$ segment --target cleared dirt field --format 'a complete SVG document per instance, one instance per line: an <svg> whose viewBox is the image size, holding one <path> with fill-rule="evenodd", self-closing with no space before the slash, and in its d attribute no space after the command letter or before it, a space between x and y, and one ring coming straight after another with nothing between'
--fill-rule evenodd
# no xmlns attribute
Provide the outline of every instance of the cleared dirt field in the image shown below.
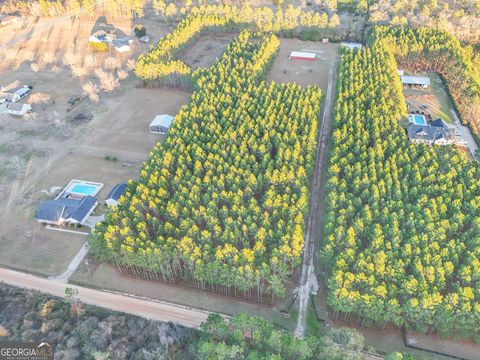
<svg viewBox="0 0 480 360"><path fill-rule="evenodd" d="M197 42L190 47L181 58L186 64L193 68L204 67L204 68L213 65L217 58L221 56L225 50L229 42L234 38L234 34L207 34L201 35Z"/></svg>
<svg viewBox="0 0 480 360"><path fill-rule="evenodd" d="M326 90L328 82L328 71L330 63L337 57L338 44L305 41L295 39L281 39L279 54L274 61L272 68L268 73L267 80L277 83L287 82L292 83L296 83L303 86L314 85L318 85L322 90L324 94ZM290 60L289 56L292 51L299 51L312 52L316 54L315 60Z"/></svg>

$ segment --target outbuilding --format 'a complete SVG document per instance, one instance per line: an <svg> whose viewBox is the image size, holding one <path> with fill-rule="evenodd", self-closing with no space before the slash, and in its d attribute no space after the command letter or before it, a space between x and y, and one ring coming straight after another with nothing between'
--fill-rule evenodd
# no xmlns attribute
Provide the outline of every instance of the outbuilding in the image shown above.
<svg viewBox="0 0 480 360"><path fill-rule="evenodd" d="M401 76L401 80L403 85L414 86L416 86L424 88L428 88L431 84L430 78L429 77L409 76L404 75L406 76Z"/></svg>
<svg viewBox="0 0 480 360"><path fill-rule="evenodd" d="M119 202L120 197L124 195L126 190L127 184L123 183L122 184L118 184L113 187L104 203L109 206L113 206L114 207L118 205L118 200Z"/></svg>
<svg viewBox="0 0 480 360"><path fill-rule="evenodd" d="M20 20L20 17L15 15L0 15L0 25L3 26L16 22Z"/></svg>
<svg viewBox="0 0 480 360"><path fill-rule="evenodd" d="M24 115L32 110L32 106L28 104L20 103L17 102L13 103L7 103L6 107L6 111L8 114L20 116L24 116Z"/></svg>
<svg viewBox="0 0 480 360"><path fill-rule="evenodd" d="M26 97L31 93L33 88L32 86L25 85L23 86L14 88L6 90L2 89L0 96L0 98L4 99L8 102L16 102Z"/></svg>
<svg viewBox="0 0 480 360"><path fill-rule="evenodd" d="M359 49L357 50L361 50L363 47L364 46L360 43L346 42L342 42L340 45L344 47L346 47L352 50Z"/></svg>
<svg viewBox="0 0 480 360"><path fill-rule="evenodd" d="M112 41L112 45L116 50L117 51L121 53L131 51L131 49L130 45L133 41L133 40L127 37L126 38L122 38L118 39Z"/></svg>
<svg viewBox="0 0 480 360"><path fill-rule="evenodd" d="M307 52L300 52L294 51L289 55L289 59L308 60L314 60L316 56L316 54L315 53Z"/></svg>
<svg viewBox="0 0 480 360"><path fill-rule="evenodd" d="M170 115L166 114L161 114L163 115L157 115L154 119L150 124L149 126L150 130L151 133L162 134L167 134L170 127L173 121L174 117Z"/></svg>

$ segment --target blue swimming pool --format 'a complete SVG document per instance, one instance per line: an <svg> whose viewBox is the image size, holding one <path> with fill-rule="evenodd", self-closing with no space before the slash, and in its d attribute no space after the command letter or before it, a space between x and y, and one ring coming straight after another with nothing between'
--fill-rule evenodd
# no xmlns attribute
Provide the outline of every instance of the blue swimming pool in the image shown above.
<svg viewBox="0 0 480 360"><path fill-rule="evenodd" d="M97 192L98 187L96 186L84 184L74 184L70 190L70 193L72 193L84 195L86 196L91 195Z"/></svg>
<svg viewBox="0 0 480 360"><path fill-rule="evenodd" d="M421 115L414 115L414 123L417 125L427 125L427 122L425 116Z"/></svg>

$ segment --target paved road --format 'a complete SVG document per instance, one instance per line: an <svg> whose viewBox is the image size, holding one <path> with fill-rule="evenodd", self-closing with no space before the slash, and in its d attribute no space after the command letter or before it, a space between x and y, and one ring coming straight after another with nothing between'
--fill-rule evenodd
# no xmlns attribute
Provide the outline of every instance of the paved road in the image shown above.
<svg viewBox="0 0 480 360"><path fill-rule="evenodd" d="M296 328L294 333L296 337L303 338L305 334L306 315L310 296L313 287L317 286L314 266L315 238L317 211L320 194L320 189L322 181L323 167L325 160L326 146L331 126L331 113L333 106L333 90L336 62L332 62L329 69L328 82L324 112L321 125L318 134L318 141L316 153L316 161L310 199L310 205L309 214L305 236L304 252L300 285L298 289L299 309Z"/></svg>
<svg viewBox="0 0 480 360"><path fill-rule="evenodd" d="M138 298L117 293L96 290L79 286L67 285L59 280L50 280L12 270L0 268L0 281L15 286L23 288L37 290L58 297L64 297L66 287L74 288L78 289L78 297L81 302L88 304L97 306L154 320L177 323L186 327L196 328L207 319L209 312L190 308L170 303Z"/></svg>

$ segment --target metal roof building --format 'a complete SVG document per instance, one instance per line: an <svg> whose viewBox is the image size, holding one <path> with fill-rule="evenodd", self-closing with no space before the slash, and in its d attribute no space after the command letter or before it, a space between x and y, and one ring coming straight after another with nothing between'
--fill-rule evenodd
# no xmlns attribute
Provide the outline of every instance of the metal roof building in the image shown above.
<svg viewBox="0 0 480 360"><path fill-rule="evenodd" d="M118 184L113 187L105 201L106 204L110 206L116 206L118 205L118 201L122 195L124 195L126 190L127 184L123 183L122 184Z"/></svg>
<svg viewBox="0 0 480 360"><path fill-rule="evenodd" d="M402 84L407 85L411 85L425 87L425 88L431 85L431 83L430 78L426 77L410 76L401 76L401 78Z"/></svg>
<svg viewBox="0 0 480 360"><path fill-rule="evenodd" d="M316 56L316 54L315 53L307 52L302 52L294 51L289 55L289 59L311 60L314 60Z"/></svg>
<svg viewBox="0 0 480 360"><path fill-rule="evenodd" d="M7 103L6 108L7 113L14 115L23 116L28 112L32 110L32 106L31 105L22 103L15 102L13 103Z"/></svg>
<svg viewBox="0 0 480 360"><path fill-rule="evenodd" d="M174 118L173 116L166 114L162 114L164 115L157 115L154 119L149 126L151 134L152 133L162 134L166 134L172 123Z"/></svg>

